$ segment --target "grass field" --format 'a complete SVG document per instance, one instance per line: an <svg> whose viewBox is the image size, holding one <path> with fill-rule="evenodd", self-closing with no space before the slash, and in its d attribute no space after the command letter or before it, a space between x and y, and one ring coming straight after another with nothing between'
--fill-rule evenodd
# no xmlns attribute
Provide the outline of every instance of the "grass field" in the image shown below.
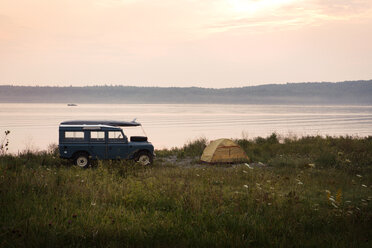
<svg viewBox="0 0 372 248"><path fill-rule="evenodd" d="M236 140L246 151L250 158L249 167L245 164L226 165L206 165L197 163L207 140L199 139L180 148L157 151L157 157L153 166L147 167L124 161L99 161L97 167L85 170L70 165L70 161L60 160L54 150L36 153L26 152L17 156L7 155L0 156L0 247L209 247L372 247L372 138L328 137L280 138L274 134L269 137L250 140ZM175 160L168 159L175 156Z"/></svg>

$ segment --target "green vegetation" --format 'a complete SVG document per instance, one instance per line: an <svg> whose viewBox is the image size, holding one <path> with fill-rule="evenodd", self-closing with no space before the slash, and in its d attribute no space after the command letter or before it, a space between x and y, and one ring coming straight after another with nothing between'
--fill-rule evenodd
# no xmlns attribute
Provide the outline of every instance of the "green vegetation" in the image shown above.
<svg viewBox="0 0 372 248"><path fill-rule="evenodd" d="M249 167L245 164L231 165L208 165L195 163L207 141L203 138L179 148L157 151L158 157L151 168L124 161L100 161L93 169L81 169L71 165L69 161L61 160L54 149L38 153L26 152L18 156L0 155L0 247L18 247L22 246L43 247L118 247L261 247L371 247L372 199L372 138L328 137L281 138L274 134L269 137L250 140L242 139L237 141L247 152L251 161ZM191 157L190 164L177 163ZM176 157L178 161L172 162L168 157Z"/></svg>

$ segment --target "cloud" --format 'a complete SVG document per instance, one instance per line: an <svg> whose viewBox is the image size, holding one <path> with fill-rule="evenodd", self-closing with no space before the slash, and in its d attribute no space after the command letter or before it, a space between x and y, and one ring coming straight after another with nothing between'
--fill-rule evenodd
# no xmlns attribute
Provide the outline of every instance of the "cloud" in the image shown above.
<svg viewBox="0 0 372 248"><path fill-rule="evenodd" d="M232 29L245 29L249 28L252 31L272 30L274 28L287 29L291 29L295 27L301 27L307 25L321 25L330 21L339 21L354 20L361 21L364 19L372 19L372 1L368 0L357 0L353 1L347 0L297 0L295 1L283 2L283 4L279 4L271 8L263 8L255 12L250 11L237 13L233 13L223 16L218 22L212 23L206 27L211 32L223 32ZM258 0L254 1L257 2L261 2Z"/></svg>

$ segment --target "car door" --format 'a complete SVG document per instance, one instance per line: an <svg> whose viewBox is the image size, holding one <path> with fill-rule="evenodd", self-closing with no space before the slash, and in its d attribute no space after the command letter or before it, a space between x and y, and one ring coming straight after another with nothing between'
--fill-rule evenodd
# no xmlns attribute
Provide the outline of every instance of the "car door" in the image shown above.
<svg viewBox="0 0 372 248"><path fill-rule="evenodd" d="M127 139L121 131L108 131L107 153L107 158L110 159L118 159L127 158L128 148L128 143Z"/></svg>
<svg viewBox="0 0 372 248"><path fill-rule="evenodd" d="M107 157L106 135L105 131L90 131L89 148L90 153L93 158L102 159L106 159Z"/></svg>

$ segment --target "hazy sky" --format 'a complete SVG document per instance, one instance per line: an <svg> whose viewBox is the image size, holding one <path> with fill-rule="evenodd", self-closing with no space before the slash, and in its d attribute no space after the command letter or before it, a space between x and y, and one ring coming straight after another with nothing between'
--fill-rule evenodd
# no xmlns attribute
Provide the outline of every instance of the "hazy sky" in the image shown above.
<svg viewBox="0 0 372 248"><path fill-rule="evenodd" d="M41 85L71 85L116 84L144 86L179 86L226 87L272 83L372 79L372 0L167 0L0 0L0 84Z"/></svg>

